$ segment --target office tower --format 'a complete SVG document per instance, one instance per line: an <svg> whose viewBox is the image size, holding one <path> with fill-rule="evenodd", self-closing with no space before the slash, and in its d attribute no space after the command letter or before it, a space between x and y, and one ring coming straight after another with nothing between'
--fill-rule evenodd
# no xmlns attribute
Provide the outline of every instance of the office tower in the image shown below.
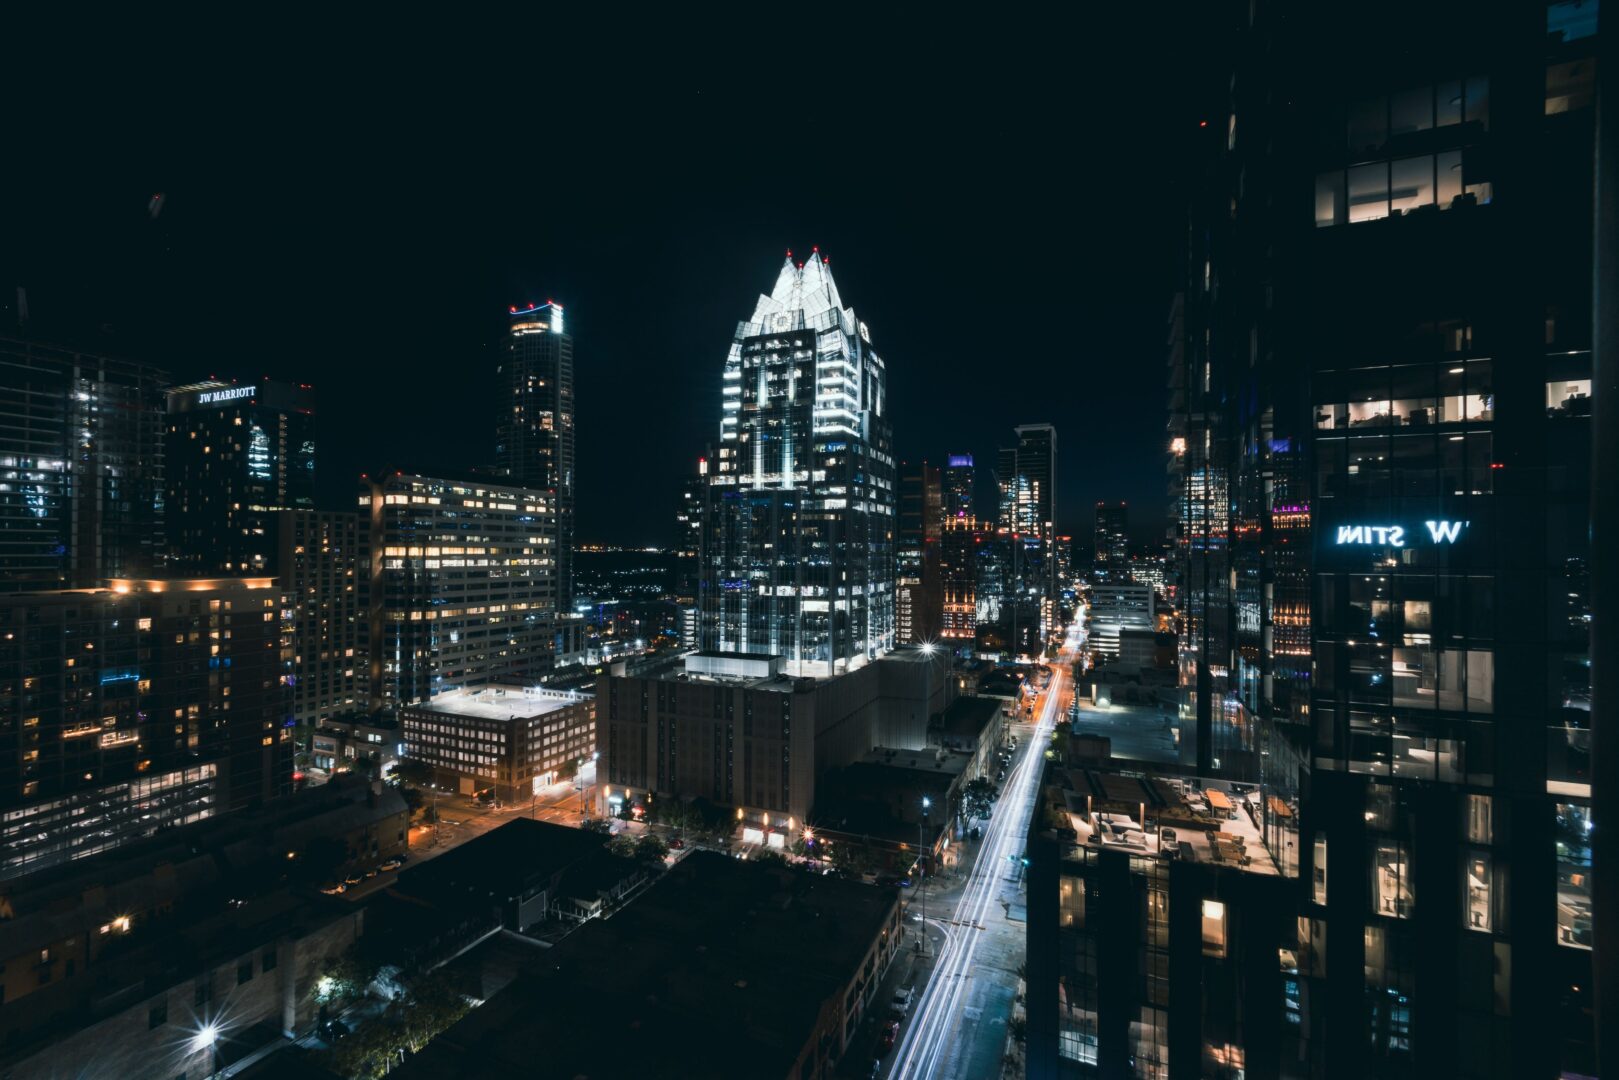
<svg viewBox="0 0 1619 1080"><path fill-rule="evenodd" d="M291 655L289 673L293 716L300 725L313 726L326 719L369 707L367 644L369 621L365 595L372 571L368 552L369 522L358 513L285 509L278 529L281 549L277 563L277 580L290 620Z"/></svg>
<svg viewBox="0 0 1619 1080"><path fill-rule="evenodd" d="M703 519L708 462L706 456L699 459L697 472L683 483L676 514L675 557L675 599L680 621L680 643L683 648L696 648L698 638L697 597L702 545Z"/></svg>
<svg viewBox="0 0 1619 1080"><path fill-rule="evenodd" d="M1096 1069L1325 1077L1598 1075L1592 988L1606 907L1592 896L1593 815L1589 575L1593 235L1593 171L1596 17L1589 3L1511 3L1473 20L1461 8L1372 5L1351 21L1272 3L1208 9L1203 106L1186 131L1197 154L1183 302L1172 314L1172 450L1179 460L1187 676L1199 767L1234 762L1261 787L1233 804L1235 836L1171 860L1161 889L1154 863L1054 840L1056 874L1047 877L1032 839L1030 881L1057 927L1063 897L1084 897L1083 941L1031 946L1030 1077ZM1208 821L1222 811L1205 781L1150 799L1142 815ZM1160 986L1139 980L1142 960L1168 974ZM1087 810L1084 780L1064 780Z"/></svg>
<svg viewBox="0 0 1619 1080"><path fill-rule="evenodd" d="M943 514L947 517L976 517L975 475L974 460L970 454L952 454L947 457L946 465L942 472L942 488Z"/></svg>
<svg viewBox="0 0 1619 1080"><path fill-rule="evenodd" d="M1019 425L1015 430L1018 440L1016 453L1017 473L1025 480L1018 490L1017 530L1038 535L1043 543L1049 543L1054 536L1056 493L1056 438L1053 426L1049 424Z"/></svg>
<svg viewBox="0 0 1619 1080"><path fill-rule="evenodd" d="M938 546L942 516L940 470L924 462L914 465L902 463L899 470L898 526L896 550L896 598L895 619L897 644L921 644L936 641L940 632L940 584L938 574Z"/></svg>
<svg viewBox="0 0 1619 1080"><path fill-rule="evenodd" d="M573 337L566 332L563 307L550 300L544 304L510 308L508 332L501 346L500 380L501 395L497 421L496 469L515 486L548 492L553 515L558 611L572 610L575 492L575 403Z"/></svg>
<svg viewBox="0 0 1619 1080"><path fill-rule="evenodd" d="M444 691L499 682L536 680L551 670L556 602L556 532L549 492L493 483L485 479L462 481L393 471L374 479L362 478L359 497L361 512L369 514L369 689L372 708L396 707L424 700Z"/></svg>
<svg viewBox="0 0 1619 1080"><path fill-rule="evenodd" d="M266 579L114 580L107 589L15 593L0 599L0 876L12 876L128 843L162 829L253 805L290 791L292 750L289 710L283 676L281 616L272 580Z"/></svg>
<svg viewBox="0 0 1619 1080"><path fill-rule="evenodd" d="M1095 563L1096 567L1122 570L1128 568L1130 560L1127 505L1123 503L1113 505L1103 502L1097 502L1095 512Z"/></svg>
<svg viewBox="0 0 1619 1080"><path fill-rule="evenodd" d="M1155 627L1156 608L1154 590L1150 585L1121 582L1099 582L1093 589L1090 609L1087 616L1088 640L1086 646L1099 663L1117 659L1119 655L1121 631L1152 631Z"/></svg>
<svg viewBox="0 0 1619 1080"><path fill-rule="evenodd" d="M1017 446L998 450L996 479L999 501L997 527L1010 533L1013 545L1009 591L1034 603L1038 634L1044 639L1056 623L1058 590L1058 562L1054 552L1056 532L1055 512L1056 438L1052 424L1035 424L1016 427ZM1015 617L1021 603L1011 608Z"/></svg>
<svg viewBox="0 0 1619 1080"><path fill-rule="evenodd" d="M95 586L111 578L152 574L161 557L163 388L168 382L167 374L146 364L23 340L0 337L0 559L0 591Z"/></svg>
<svg viewBox="0 0 1619 1080"><path fill-rule="evenodd" d="M739 323L723 371L721 436L716 458L711 458L700 591L700 643L704 649L785 656L792 672L832 672L877 657L894 644L894 471L883 362L872 349L868 327L844 306L827 265L816 252L802 265L787 258L769 295L761 295L750 319Z"/></svg>
<svg viewBox="0 0 1619 1080"><path fill-rule="evenodd" d="M996 464L993 474L996 486L996 513L995 524L998 529L1010 530L1013 526L1014 513L1016 504L1017 467L1015 447L1011 448L1002 447L997 449Z"/></svg>
<svg viewBox="0 0 1619 1080"><path fill-rule="evenodd" d="M199 577L272 574L280 546L277 534L283 509L313 509L315 452L314 396L310 386L261 380L246 385L212 379L169 389L164 440L165 525L170 572L178 576Z"/></svg>
<svg viewBox="0 0 1619 1080"><path fill-rule="evenodd" d="M975 640L978 622L978 605L979 551L984 537L975 518L959 515L945 518L943 534L938 546L938 575L940 583L942 620L940 636L955 644L970 644Z"/></svg>

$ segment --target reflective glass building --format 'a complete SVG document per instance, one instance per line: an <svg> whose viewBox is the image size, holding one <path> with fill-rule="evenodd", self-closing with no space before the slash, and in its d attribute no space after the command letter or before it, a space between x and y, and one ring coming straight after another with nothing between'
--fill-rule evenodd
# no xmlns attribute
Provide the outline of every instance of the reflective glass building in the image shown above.
<svg viewBox="0 0 1619 1080"><path fill-rule="evenodd" d="M699 591L700 645L706 650L782 655L792 671L828 675L876 657L894 646L896 494L884 364L872 347L869 330L842 301L827 264L816 251L802 264L788 256L769 295L760 295L751 318L739 323L723 369L721 437L709 470Z"/></svg>

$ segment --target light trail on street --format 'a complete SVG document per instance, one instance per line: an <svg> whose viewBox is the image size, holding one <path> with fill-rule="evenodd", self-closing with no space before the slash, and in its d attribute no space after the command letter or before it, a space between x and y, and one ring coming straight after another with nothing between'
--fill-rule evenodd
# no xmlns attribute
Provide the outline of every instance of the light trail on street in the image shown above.
<svg viewBox="0 0 1619 1080"><path fill-rule="evenodd" d="M1082 635L1077 619L1055 663L1042 708L1022 754L1005 784L966 885L953 914L955 933L948 935L889 1074L893 1078L930 1078L936 1076L946 1061L960 1018L959 1009L974 969L974 958L981 932L975 931L995 904L1008 873L1021 858L1043 768L1045 747L1061 713L1060 704L1065 697L1072 663Z"/></svg>

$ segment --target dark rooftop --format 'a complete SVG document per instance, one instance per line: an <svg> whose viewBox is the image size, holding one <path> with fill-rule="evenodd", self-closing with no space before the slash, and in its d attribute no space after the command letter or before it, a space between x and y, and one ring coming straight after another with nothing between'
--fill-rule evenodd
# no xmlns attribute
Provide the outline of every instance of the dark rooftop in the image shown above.
<svg viewBox="0 0 1619 1080"><path fill-rule="evenodd" d="M1001 699L972 695L957 697L942 714L940 728L946 736L957 738L975 738L981 735L993 721L995 714L1004 706Z"/></svg>
<svg viewBox="0 0 1619 1080"><path fill-rule="evenodd" d="M897 899L892 891L697 851L684 858L655 885L612 919L590 921L539 960L532 969L414 1056L396 1073L401 1079L458 1075L471 1060L488 1075L539 1073L567 1077L784 1077L793 1068L829 1004L842 994L873 941L891 924Z"/></svg>
<svg viewBox="0 0 1619 1080"><path fill-rule="evenodd" d="M405 894L433 894L445 889L481 894L501 901L517 897L550 880L568 867L603 851L607 839L602 834L517 816L498 828L400 874L397 890Z"/></svg>

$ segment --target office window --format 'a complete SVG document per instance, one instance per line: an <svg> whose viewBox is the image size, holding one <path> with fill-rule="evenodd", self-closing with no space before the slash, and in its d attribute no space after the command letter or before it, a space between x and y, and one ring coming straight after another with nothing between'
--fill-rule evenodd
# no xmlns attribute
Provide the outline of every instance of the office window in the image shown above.
<svg viewBox="0 0 1619 1080"><path fill-rule="evenodd" d="M1424 86L1395 93L1390 97L1390 136L1395 138L1430 129L1434 126L1434 109L1433 90L1431 86Z"/></svg>
<svg viewBox="0 0 1619 1080"><path fill-rule="evenodd" d="M1387 162L1378 162L1367 165L1353 166L1348 170L1347 191L1348 219L1351 224L1386 218L1388 214L1389 179Z"/></svg>
<svg viewBox="0 0 1619 1080"><path fill-rule="evenodd" d="M166 1000L149 1008L148 1019L149 1030L157 1028L167 1023L167 1004Z"/></svg>
<svg viewBox="0 0 1619 1080"><path fill-rule="evenodd" d="M1327 863L1328 841L1325 832L1316 832L1313 842L1312 865L1312 901L1319 905L1326 905L1328 896L1327 887Z"/></svg>
<svg viewBox="0 0 1619 1080"><path fill-rule="evenodd" d="M1592 381L1588 378L1576 379L1560 379L1548 381L1546 391L1547 416L1589 416L1591 411Z"/></svg>
<svg viewBox="0 0 1619 1080"><path fill-rule="evenodd" d="M1432 207L1435 201L1434 158L1430 154L1425 156L1395 160L1391 163L1390 204L1392 211L1399 213L1408 213L1421 207Z"/></svg>
<svg viewBox="0 0 1619 1080"><path fill-rule="evenodd" d="M1578 804L1556 804L1555 838L1557 885L1557 942L1562 945L1589 950L1592 944L1591 849L1590 840L1593 824L1590 807Z"/></svg>
<svg viewBox="0 0 1619 1080"><path fill-rule="evenodd" d="M1376 838L1373 843L1371 908L1374 913L1395 918L1406 918L1411 915L1414 902L1414 894L1408 846L1402 841L1394 838Z"/></svg>
<svg viewBox="0 0 1619 1080"><path fill-rule="evenodd" d="M1361 157L1373 155L1382 150L1387 140L1388 132L1387 97L1378 97L1350 103L1347 116L1347 128L1348 146L1351 157Z"/></svg>
<svg viewBox="0 0 1619 1080"><path fill-rule="evenodd" d="M1226 943L1225 906L1221 901L1204 899L1201 904L1202 949L1204 955L1220 958L1225 956Z"/></svg>
<svg viewBox="0 0 1619 1080"><path fill-rule="evenodd" d="M1472 930L1489 931L1493 928L1493 905L1494 869L1492 856L1487 852L1474 849L1463 853L1464 905L1464 926Z"/></svg>
<svg viewBox="0 0 1619 1080"><path fill-rule="evenodd" d="M272 947L264 952L261 959L261 972L267 972L274 970L277 964L277 954L276 949Z"/></svg>

